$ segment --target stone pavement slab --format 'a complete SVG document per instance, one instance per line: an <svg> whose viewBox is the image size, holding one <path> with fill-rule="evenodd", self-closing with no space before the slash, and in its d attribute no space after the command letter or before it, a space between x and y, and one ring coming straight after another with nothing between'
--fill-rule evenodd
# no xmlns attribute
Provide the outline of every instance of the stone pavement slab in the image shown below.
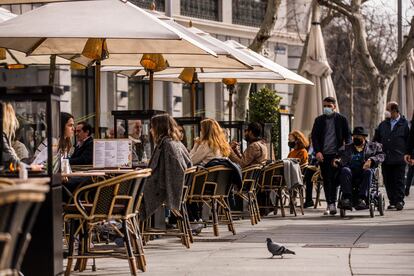
<svg viewBox="0 0 414 276"><path fill-rule="evenodd" d="M300 215L296 217L288 215L284 218L277 216L265 217L258 225L252 226L249 220L235 221L237 235L232 235L224 226L220 226L220 237L214 237L211 227L205 229L195 240L190 249L183 247L176 238L167 238L150 241L145 248L147 263L147 272L140 274L149 276L156 275L275 275L331 275L414 275L414 196L406 200L406 207L402 212L392 211L386 212L384 217L377 216L370 219L368 211L348 212L346 218L322 216L323 209L306 209L305 217ZM97 259L97 272L91 272L90 267L82 273L73 272L73 275L129 275L128 261L121 259ZM297 253L294 255L289 255L281 259L276 257L270 260L264 240L270 236L275 242L280 243Z"/></svg>

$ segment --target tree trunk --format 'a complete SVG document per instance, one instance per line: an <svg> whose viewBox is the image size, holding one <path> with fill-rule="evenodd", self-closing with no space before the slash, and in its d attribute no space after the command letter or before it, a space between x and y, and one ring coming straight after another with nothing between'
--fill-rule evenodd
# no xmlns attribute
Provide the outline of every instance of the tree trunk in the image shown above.
<svg viewBox="0 0 414 276"><path fill-rule="evenodd" d="M264 45L272 35L273 30L277 19L277 15L281 0L268 0L267 2L266 13L260 28L253 41L249 46L250 49L258 53L262 51ZM234 120L245 120L246 118L248 98L250 89L250 84L239 84L237 88L236 99L234 104L235 108L235 116Z"/></svg>
<svg viewBox="0 0 414 276"><path fill-rule="evenodd" d="M371 115L370 126L369 130L372 138L375 130L378 126L380 122L384 119L384 114L386 106L387 100L387 96L390 85L392 81L385 79L381 78L377 85L371 84L372 98Z"/></svg>

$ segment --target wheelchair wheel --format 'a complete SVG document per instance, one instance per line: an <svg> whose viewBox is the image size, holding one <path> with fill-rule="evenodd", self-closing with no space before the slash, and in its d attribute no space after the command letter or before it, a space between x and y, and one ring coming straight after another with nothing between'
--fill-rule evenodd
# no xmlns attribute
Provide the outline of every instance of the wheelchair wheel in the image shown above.
<svg viewBox="0 0 414 276"><path fill-rule="evenodd" d="M378 196L378 209L380 216L384 216L385 204L385 199L383 194L381 193L379 193Z"/></svg>
<svg viewBox="0 0 414 276"><path fill-rule="evenodd" d="M343 217L341 218L345 217L346 213L346 210L342 208L340 210L340 217Z"/></svg>
<svg viewBox="0 0 414 276"><path fill-rule="evenodd" d="M375 215L375 205L374 203L370 203L369 208L370 216L372 219Z"/></svg>

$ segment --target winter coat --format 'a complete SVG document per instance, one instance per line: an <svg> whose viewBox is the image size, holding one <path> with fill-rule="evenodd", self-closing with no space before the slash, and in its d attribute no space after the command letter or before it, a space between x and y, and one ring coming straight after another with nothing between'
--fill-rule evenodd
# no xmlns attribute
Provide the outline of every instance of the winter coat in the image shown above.
<svg viewBox="0 0 414 276"><path fill-rule="evenodd" d="M373 141L377 142L382 144L385 155L386 155L384 163L391 165L401 165L405 164L404 157L405 154L408 154L408 146L407 144L409 136L409 129L408 122L405 118L401 116L391 132L391 120L383 120L375 131L375 133Z"/></svg>
<svg viewBox="0 0 414 276"><path fill-rule="evenodd" d="M382 145L376 142L373 142L367 141L364 150L364 155L363 159L365 163L369 159L372 161L371 168L375 168L384 161L385 157L385 153L384 155L382 148ZM351 163L352 159L352 155L354 151L355 147L353 143L351 143L342 147L339 151L339 156L341 160L341 165L347 167L349 167Z"/></svg>
<svg viewBox="0 0 414 276"><path fill-rule="evenodd" d="M342 115L336 112L331 116L334 116L335 134L336 132L337 149L341 148L342 146L351 142L351 131L350 131L347 119ZM327 115L320 115L315 119L314 124L312 130L311 139L312 137L312 143L315 153L322 152L323 154L325 135L325 129L326 125Z"/></svg>
<svg viewBox="0 0 414 276"><path fill-rule="evenodd" d="M179 141L175 141L168 137L163 137L154 150L154 151L148 167L152 169L152 175L146 179L144 190L144 208L142 213L143 219L150 217L158 208L164 204L171 209L179 209L183 190L185 170L192 166L188 152L184 145Z"/></svg>

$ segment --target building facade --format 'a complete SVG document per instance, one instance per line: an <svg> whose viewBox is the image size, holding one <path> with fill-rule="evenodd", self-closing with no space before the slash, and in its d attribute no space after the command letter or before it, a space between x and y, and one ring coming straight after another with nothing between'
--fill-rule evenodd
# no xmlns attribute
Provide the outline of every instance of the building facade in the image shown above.
<svg viewBox="0 0 414 276"><path fill-rule="evenodd" d="M158 11L172 17L180 24L188 26L190 21L196 27L223 41L231 39L248 46L253 40L265 15L267 0L131 0L132 4L148 9L153 1ZM310 0L283 0L278 13L278 18L273 35L266 44L262 54L291 70L296 71L298 67L303 45L303 40L308 22L308 13ZM148 82L137 78L129 78L109 72L102 72L101 83L101 127L112 127L111 110L142 109L148 108ZM76 118L89 120L93 123L94 105L94 68L83 70L71 70L69 66L58 66L55 78L58 85L64 86L66 91L62 98L61 110L73 113ZM177 117L190 116L190 88L185 85L157 81L154 85L154 109L165 110ZM197 85L197 96L196 103L197 115L223 120L228 119L228 94L221 83L206 83ZM0 86L9 85L48 85L48 66L30 68L20 71L1 71ZM16 14L22 14L48 2L55 1L29 0L3 0L1 7L5 8ZM289 108L293 91L293 87L289 85L271 85L283 97L282 104ZM259 89L260 85L253 85L252 90Z"/></svg>

